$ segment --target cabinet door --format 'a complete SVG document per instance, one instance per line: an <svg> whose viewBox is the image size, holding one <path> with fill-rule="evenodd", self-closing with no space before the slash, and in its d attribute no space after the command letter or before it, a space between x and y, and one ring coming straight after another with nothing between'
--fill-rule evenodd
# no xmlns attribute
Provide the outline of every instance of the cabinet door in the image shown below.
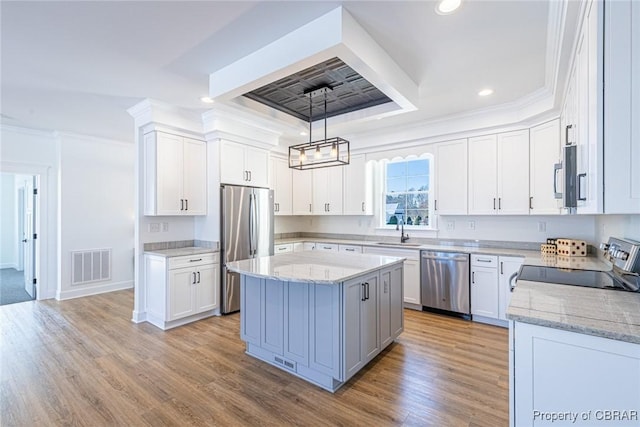
<svg viewBox="0 0 640 427"><path fill-rule="evenodd" d="M436 213L443 215L467 214L468 190L468 173L467 166L468 162L467 153L467 140L464 139L438 144L435 162L436 170L436 190L437 188L435 207Z"/></svg>
<svg viewBox="0 0 640 427"><path fill-rule="evenodd" d="M292 172L292 193L293 215L312 215L312 193L313 195L312 186L312 170L294 170Z"/></svg>
<svg viewBox="0 0 640 427"><path fill-rule="evenodd" d="M391 329L391 269L381 271L380 276L379 299L379 320L380 342L381 348L385 348L393 339Z"/></svg>
<svg viewBox="0 0 640 427"><path fill-rule="evenodd" d="M471 287L471 314L491 318L498 318L498 269L492 268L472 267L471 272L472 276Z"/></svg>
<svg viewBox="0 0 640 427"><path fill-rule="evenodd" d="M355 332L345 326L345 333L341 328L341 316L353 316L347 308L343 313L339 312L342 308L341 297L342 287L335 284L325 284L317 283L310 286L309 305L309 368L332 376L341 381L346 381L344 374L345 370L342 357L343 351L349 351L350 341L346 340L344 334L351 336ZM356 306L357 313L359 317L359 306ZM356 347L359 347L359 341L356 341Z"/></svg>
<svg viewBox="0 0 640 427"><path fill-rule="evenodd" d="M361 338L361 343L366 363L378 354L380 350L380 338L378 321L379 315L379 278L377 273L365 278L366 300L362 303Z"/></svg>
<svg viewBox="0 0 640 427"><path fill-rule="evenodd" d="M640 2L629 0L623 1L605 2L605 55L604 64L605 68L604 117L604 174L604 183L606 187L604 204L605 214L640 214L640 143L640 125L637 119L640 115L640 43L634 42L640 39Z"/></svg>
<svg viewBox="0 0 640 427"><path fill-rule="evenodd" d="M245 166L245 147L239 144L232 143L227 141L222 141L220 147L220 182L223 184L227 184L248 185L248 177L247 170Z"/></svg>
<svg viewBox="0 0 640 427"><path fill-rule="evenodd" d="M183 197L185 200L185 209L182 214L191 215L206 215L207 211L207 148L205 142L188 138L183 138L184 142L183 148L184 164L183 187Z"/></svg>
<svg viewBox="0 0 640 427"><path fill-rule="evenodd" d="M194 286L196 285L197 275L193 269L189 268L180 268L182 269L169 270L169 282L168 313L167 320L174 320L194 314L195 314L194 293Z"/></svg>
<svg viewBox="0 0 640 427"><path fill-rule="evenodd" d="M242 340L259 346L261 341L261 285L262 279L244 275L241 275L241 307L240 311L241 321L240 328Z"/></svg>
<svg viewBox="0 0 640 427"><path fill-rule="evenodd" d="M498 134L497 139L497 179L498 213L507 215L524 214L529 214L529 130L524 130ZM486 173L491 173L487 169Z"/></svg>
<svg viewBox="0 0 640 427"><path fill-rule="evenodd" d="M219 304L219 294L220 290L219 281L219 264L212 264L208 265L205 265L195 268L196 274L196 279L195 312L197 313L212 310L218 308Z"/></svg>
<svg viewBox="0 0 640 427"><path fill-rule="evenodd" d="M329 213L327 205L329 200L329 180L330 168L323 168L321 169L316 169L312 170L312 211L314 215L328 215Z"/></svg>
<svg viewBox="0 0 640 427"><path fill-rule="evenodd" d="M502 320L507 320L506 313L512 294L509 281L513 274L518 272L523 263L523 258L517 257L505 257L501 256L499 259L499 270L498 277L499 275L498 318Z"/></svg>
<svg viewBox="0 0 640 427"><path fill-rule="evenodd" d="M261 285L262 305L261 310L262 316L261 347L282 356L284 349L284 296L285 282L267 279L262 281Z"/></svg>
<svg viewBox="0 0 640 427"><path fill-rule="evenodd" d="M373 215L372 196L373 192L372 185L372 174L371 167L367 166L364 155L351 156L350 164L343 167L343 215Z"/></svg>
<svg viewBox="0 0 640 427"><path fill-rule="evenodd" d="M156 215L181 215L183 212L181 199L183 199L183 138L178 136L157 132L156 149L156 174L157 186L156 190L157 202Z"/></svg>
<svg viewBox="0 0 640 427"><path fill-rule="evenodd" d="M245 149L245 168L248 173L248 185L262 187L268 187L269 169L269 158L268 151L248 146Z"/></svg>
<svg viewBox="0 0 640 427"><path fill-rule="evenodd" d="M284 354L285 358L301 363L308 367L309 359L309 322L310 318L309 295L309 286L314 287L308 283L296 282L288 282L285 284L284 306L285 310L284 315L285 320L284 343Z"/></svg>
<svg viewBox="0 0 640 427"><path fill-rule="evenodd" d="M272 177L271 187L274 189L274 205L275 215L292 215L292 171L288 166L288 161L281 159L272 159L271 168L270 172Z"/></svg>
<svg viewBox="0 0 640 427"><path fill-rule="evenodd" d="M361 345L361 333L365 316L362 314L364 301L366 294L364 282L361 278L357 278L344 283L344 348L344 361L345 381L357 372L365 364L365 357L364 350Z"/></svg>
<svg viewBox="0 0 640 427"><path fill-rule="evenodd" d="M305 251L315 250L316 248L316 243L312 242L304 242L302 246L302 250Z"/></svg>
<svg viewBox="0 0 640 427"><path fill-rule="evenodd" d="M332 215L343 215L343 171L344 167L331 167L326 169L328 173L327 176L327 214Z"/></svg>
<svg viewBox="0 0 640 427"><path fill-rule="evenodd" d="M392 339L396 338L403 332L404 328L403 294L403 279L405 271L406 271L401 264L392 268L390 279L391 297L390 305L391 303L390 315ZM419 272L417 269L416 273L419 277ZM417 268L417 261L415 261L416 265ZM406 266L407 261L405 261Z"/></svg>
<svg viewBox="0 0 640 427"><path fill-rule="evenodd" d="M404 263L404 302L412 304L421 305L421 295L419 261L412 259L407 259Z"/></svg>
<svg viewBox="0 0 640 427"><path fill-rule="evenodd" d="M490 135L481 137L470 138L468 143L469 161L469 193L468 202L469 214L495 214L497 211L497 198L496 194L497 186L497 156L496 135Z"/></svg>
<svg viewBox="0 0 640 427"><path fill-rule="evenodd" d="M554 186L555 174L554 165L560 162L561 157L560 148L560 121L556 119L530 129L529 159L530 163L529 170L530 175L529 186L530 205L529 214L560 214L560 209L558 205L559 200L555 198ZM561 191L560 183L556 182L555 188L560 192Z"/></svg>

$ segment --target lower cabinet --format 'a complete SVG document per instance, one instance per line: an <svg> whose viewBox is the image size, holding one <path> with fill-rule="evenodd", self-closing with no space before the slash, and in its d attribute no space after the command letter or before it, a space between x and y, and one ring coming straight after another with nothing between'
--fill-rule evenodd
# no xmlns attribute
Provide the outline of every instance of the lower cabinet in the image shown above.
<svg viewBox="0 0 640 427"><path fill-rule="evenodd" d="M208 253L191 256L167 257L151 254L145 254L146 297L147 305L147 321L163 329L168 329L213 315L219 308L219 262L216 254Z"/></svg>
<svg viewBox="0 0 640 427"><path fill-rule="evenodd" d="M420 250L404 249L398 249L382 247L372 247L364 246L363 253L402 257L406 258L404 265L404 280L403 299L406 308L422 310L421 299L420 276L420 266L419 262Z"/></svg>
<svg viewBox="0 0 640 427"><path fill-rule="evenodd" d="M471 281L470 288L472 320L507 327L509 322L506 317L506 312L511 296L511 283L512 275L518 271L523 262L523 257L517 257L471 254Z"/></svg>
<svg viewBox="0 0 640 427"><path fill-rule="evenodd" d="M241 339L247 343L247 353L287 371L330 391L334 391L350 378L397 338L403 330L402 291L403 269L402 264L395 264L341 283L323 283L287 282L241 275Z"/></svg>
<svg viewBox="0 0 640 427"><path fill-rule="evenodd" d="M640 345L514 321L510 331L510 369L513 380L510 389L510 425L518 427L552 425L551 415L571 415L571 419L557 420L555 425L584 425L623 426L638 425L640 406Z"/></svg>
<svg viewBox="0 0 640 427"><path fill-rule="evenodd" d="M290 243L286 244L280 244L274 245L274 253L275 255L284 253L293 252L294 250L294 245L293 243Z"/></svg>

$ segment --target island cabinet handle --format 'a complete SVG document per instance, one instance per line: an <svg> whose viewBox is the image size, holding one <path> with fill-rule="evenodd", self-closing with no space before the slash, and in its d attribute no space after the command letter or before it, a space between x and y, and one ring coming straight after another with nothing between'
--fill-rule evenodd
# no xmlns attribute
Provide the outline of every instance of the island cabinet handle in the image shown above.
<svg viewBox="0 0 640 427"><path fill-rule="evenodd" d="M366 300L369 300L370 296L369 290L370 292L369 283L367 282L365 282L366 288L365 286L366 292Z"/></svg>
<svg viewBox="0 0 640 427"><path fill-rule="evenodd" d="M503 262L502 260L500 263L500 274L503 275L504 275Z"/></svg>
<svg viewBox="0 0 640 427"><path fill-rule="evenodd" d="M193 279L192 284L195 284L196 282L196 272L192 272L193 276Z"/></svg>
<svg viewBox="0 0 640 427"><path fill-rule="evenodd" d="M365 283L361 283L362 290L361 301L365 301L366 299L366 288Z"/></svg>

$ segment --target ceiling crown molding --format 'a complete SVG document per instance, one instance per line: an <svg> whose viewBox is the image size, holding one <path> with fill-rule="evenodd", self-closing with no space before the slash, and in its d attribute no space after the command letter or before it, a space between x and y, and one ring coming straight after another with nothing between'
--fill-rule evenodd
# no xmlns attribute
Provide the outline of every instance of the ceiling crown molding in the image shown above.
<svg viewBox="0 0 640 427"><path fill-rule="evenodd" d="M564 38L567 10L568 5L566 0L549 1L549 9L547 29L546 57L545 62L545 86L552 94L556 93L560 71L560 59Z"/></svg>

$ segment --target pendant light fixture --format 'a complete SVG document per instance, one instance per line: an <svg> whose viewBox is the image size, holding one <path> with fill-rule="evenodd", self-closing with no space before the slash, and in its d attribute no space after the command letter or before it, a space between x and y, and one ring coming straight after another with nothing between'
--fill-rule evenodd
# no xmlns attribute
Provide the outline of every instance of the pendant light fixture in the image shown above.
<svg viewBox="0 0 640 427"><path fill-rule="evenodd" d="M350 163L350 142L340 137L327 138L327 93L331 92L332 88L328 86L323 86L305 92L304 94L309 98L309 142L295 145L289 147L289 167L294 169L303 170L346 165ZM324 96L324 139L315 141L312 140L312 99L321 95Z"/></svg>

